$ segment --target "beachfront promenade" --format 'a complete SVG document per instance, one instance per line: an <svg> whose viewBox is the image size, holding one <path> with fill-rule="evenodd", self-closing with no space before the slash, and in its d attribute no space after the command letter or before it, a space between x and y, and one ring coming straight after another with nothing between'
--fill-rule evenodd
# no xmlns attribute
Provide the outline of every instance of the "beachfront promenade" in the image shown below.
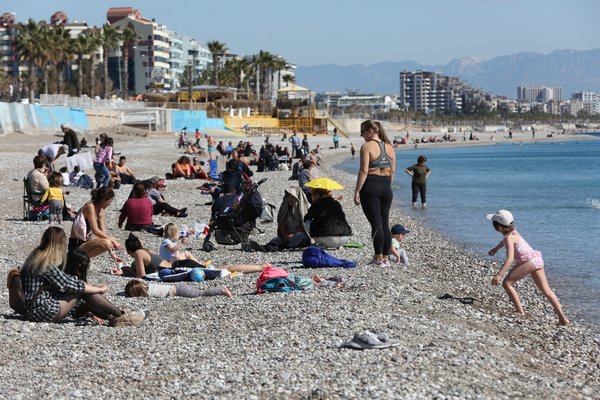
<svg viewBox="0 0 600 400"><path fill-rule="evenodd" d="M528 279L518 287L526 301L527 319L515 318L503 289L489 285L498 263L477 259L394 207L392 221L404 223L412 232L404 245L411 257L411 268L363 269L373 250L368 246L362 249L347 248L331 252L337 257L360 263L354 270L295 270L299 275L343 276L353 283L346 288L285 294L254 295L256 275L244 275L208 285L228 284L235 298L163 299L127 298L121 295L127 279L107 274L112 261L106 255L93 259L89 281L109 285L108 298L121 307L150 309L150 318L139 327L114 329L97 326L81 326L72 322L58 324L30 323L11 317L6 288L0 292L0 332L5 342L0 354L1 398L307 398L594 398L600 390L599 350L590 330L576 321L569 327L557 327L554 312ZM31 161L39 147L59 138L30 135L0 135L0 144L3 206L1 210L0 273L4 277L9 269L20 264L38 242L48 223L21 221L22 178L32 167ZM172 144L176 136L142 137L115 135L115 151L124 154L138 177L163 176L180 154ZM309 137L311 146L321 143L325 149L319 173L343 184L341 203L354 233L353 240L368 244L370 228L360 208L351 203L355 177L331 167L349 156L349 141L343 139L339 150L331 150L331 137ZM175 222L187 226L208 222L210 207L203 204L210 200L197 189L201 181L168 181L165 195L172 206L189 208L188 218L155 217L155 223ZM243 253L238 246L221 246L210 254L202 252L200 240L188 245L198 259L211 259L218 266L239 263L270 263L283 268L297 268L301 262L301 252ZM356 351L335 347L363 330L384 331L402 343L392 349ZM255 179L269 178L260 190L267 202L279 206L291 172L255 173ZM128 186L117 191L106 217L110 232L123 243L128 233L117 228L118 211L130 192ZM77 209L89 200L89 191L73 188L66 201ZM253 239L264 244L276 233L273 223L259 226L266 231ZM157 251L161 238L149 234L140 234L144 246ZM237 141L239 137L221 135L216 140ZM264 138L254 136L251 140L258 149ZM352 140L359 147L358 131ZM72 223L66 222L62 227L68 231Z"/></svg>

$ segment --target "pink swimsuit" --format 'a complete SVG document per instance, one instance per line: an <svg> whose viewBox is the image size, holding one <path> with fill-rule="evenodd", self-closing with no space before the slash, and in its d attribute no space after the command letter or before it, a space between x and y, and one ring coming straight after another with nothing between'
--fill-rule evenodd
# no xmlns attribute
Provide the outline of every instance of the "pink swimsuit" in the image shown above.
<svg viewBox="0 0 600 400"><path fill-rule="evenodd" d="M532 261L537 270L543 268L544 264L541 252L533 249L531 247L525 240L522 236L519 235L519 240L515 243L514 248L514 255L515 261L513 267L517 267L522 264L528 261ZM505 236L505 237L512 234L518 234L516 230L515 230Z"/></svg>

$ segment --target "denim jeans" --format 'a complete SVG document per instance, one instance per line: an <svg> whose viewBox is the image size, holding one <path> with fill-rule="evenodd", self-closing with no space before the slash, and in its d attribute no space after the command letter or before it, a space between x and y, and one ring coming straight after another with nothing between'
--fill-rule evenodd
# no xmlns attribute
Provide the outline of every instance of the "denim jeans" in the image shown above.
<svg viewBox="0 0 600 400"><path fill-rule="evenodd" d="M110 180L110 174L108 169L104 163L96 162L93 163L94 169L98 175L96 189L97 189L104 186L108 187Z"/></svg>

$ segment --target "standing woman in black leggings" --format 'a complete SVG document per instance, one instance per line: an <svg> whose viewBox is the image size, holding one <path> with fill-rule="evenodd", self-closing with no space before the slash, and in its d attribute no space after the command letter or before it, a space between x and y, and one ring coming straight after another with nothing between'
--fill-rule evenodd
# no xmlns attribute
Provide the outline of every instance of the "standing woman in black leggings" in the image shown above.
<svg viewBox="0 0 600 400"><path fill-rule="evenodd" d="M388 258L390 253L391 241L391 234L389 226L389 215L393 197L391 185L395 171L395 152L380 123L372 120L366 120L361 125L361 135L365 141L360 150L360 166L355 189L354 203L361 206L366 217L370 224L375 255L369 265L384 266L390 266Z"/></svg>

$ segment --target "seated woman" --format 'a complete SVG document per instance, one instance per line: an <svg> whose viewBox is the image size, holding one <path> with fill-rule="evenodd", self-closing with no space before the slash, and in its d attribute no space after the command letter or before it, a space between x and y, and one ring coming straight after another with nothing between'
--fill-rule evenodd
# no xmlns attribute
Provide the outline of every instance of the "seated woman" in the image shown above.
<svg viewBox="0 0 600 400"><path fill-rule="evenodd" d="M115 262L119 261L112 251L121 248L121 245L116 238L109 235L105 223L105 209L112 203L114 196L113 190L107 187L91 190L91 201L85 204L76 216L71 229L70 237L68 242L69 252L80 247L91 258L95 257L105 252L110 253Z"/></svg>
<svg viewBox="0 0 600 400"><path fill-rule="evenodd" d="M133 186L132 195L123 205L118 221L118 227L121 228L126 220L125 229L131 231L138 231L146 229L153 224L153 207L152 202L146 193L145 187L142 182L138 182Z"/></svg>
<svg viewBox="0 0 600 400"><path fill-rule="evenodd" d="M313 202L304 218L305 227L317 246L327 248L338 248L345 244L350 238L352 234L351 228L347 222L341 204L331 196L331 191L323 189L311 189Z"/></svg>
<svg viewBox="0 0 600 400"><path fill-rule="evenodd" d="M192 171L196 179L203 179L208 180L209 178L208 174L204 171L203 167L200 163L197 157L193 157L192 167Z"/></svg>
<svg viewBox="0 0 600 400"><path fill-rule="evenodd" d="M235 265L219 269L205 269L202 264L191 260L181 260L170 262L164 259L157 254L143 247L138 237L131 233L125 243L127 252L134 260L130 267L124 267L121 269L115 268L111 269L111 274L141 278L147 275L163 269L186 268L201 268L204 273L204 279L209 280L215 279L223 275L222 271L227 271L227 273L236 272L250 273L255 272L262 272L264 265Z"/></svg>
<svg viewBox="0 0 600 400"><path fill-rule="evenodd" d="M193 179L194 175L192 167L190 160L187 156L181 156L177 161L173 170L173 179L178 179L176 178L182 177L186 179Z"/></svg>
<svg viewBox="0 0 600 400"><path fill-rule="evenodd" d="M277 251L281 249L298 248L306 247L310 245L310 238L305 230L303 220L308 210L308 201L300 187L291 187L286 189L283 200L278 213L277 220L278 224L277 235L268 243L264 247L256 244L255 242L250 242L255 250L262 251Z"/></svg>
<svg viewBox="0 0 600 400"><path fill-rule="evenodd" d="M154 183L152 188L148 191L148 195L153 205L153 214L156 215L160 213L165 213L172 216L183 218L187 217L187 208L178 209L174 207L167 203L163 194L166 187L166 181L162 179L157 179Z"/></svg>
<svg viewBox="0 0 600 400"><path fill-rule="evenodd" d="M67 315L80 301L84 301L94 314L108 317L110 327L139 325L148 315L148 311L137 311L133 312L119 309L101 295L108 290L108 286L92 286L74 276L66 274L63 270L66 261L67 251L67 238L63 230L57 227L50 227L44 232L39 246L35 248L26 260L21 270L24 294L26 301L26 316L30 321L41 322L61 322Z"/></svg>

